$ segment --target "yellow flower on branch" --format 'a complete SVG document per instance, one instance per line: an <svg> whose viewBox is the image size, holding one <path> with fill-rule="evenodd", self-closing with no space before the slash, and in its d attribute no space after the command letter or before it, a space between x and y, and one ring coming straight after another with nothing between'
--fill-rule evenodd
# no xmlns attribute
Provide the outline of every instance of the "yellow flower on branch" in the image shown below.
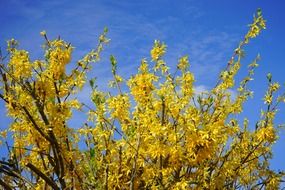
<svg viewBox="0 0 285 190"><path fill-rule="evenodd" d="M150 53L151 53L151 57L153 61L157 61L165 54L166 50L166 45L157 40L155 40L154 43L154 45Z"/></svg>

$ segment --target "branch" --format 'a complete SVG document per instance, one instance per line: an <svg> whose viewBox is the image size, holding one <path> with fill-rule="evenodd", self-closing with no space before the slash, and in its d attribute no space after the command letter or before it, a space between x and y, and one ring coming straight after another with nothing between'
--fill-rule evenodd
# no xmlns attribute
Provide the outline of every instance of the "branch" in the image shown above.
<svg viewBox="0 0 285 190"><path fill-rule="evenodd" d="M12 187L11 187L7 184L1 179L0 180L0 186L3 186L5 188L3 189L9 190L13 190Z"/></svg>
<svg viewBox="0 0 285 190"><path fill-rule="evenodd" d="M47 176L35 166L33 164L29 163L25 165L32 170L34 172L40 177L55 190L60 190L60 189L54 181Z"/></svg>
<svg viewBox="0 0 285 190"><path fill-rule="evenodd" d="M140 143L140 135L137 140L136 154L134 160L132 170L130 185L130 190L134 190L135 189L134 186L134 182L136 175L137 165L137 161L139 152L137 151L139 151Z"/></svg>
<svg viewBox="0 0 285 190"><path fill-rule="evenodd" d="M47 140L50 142L54 142L50 139L50 137L45 134L37 124L36 122L30 113L24 105L22 108L28 117L28 118L32 123L37 131Z"/></svg>

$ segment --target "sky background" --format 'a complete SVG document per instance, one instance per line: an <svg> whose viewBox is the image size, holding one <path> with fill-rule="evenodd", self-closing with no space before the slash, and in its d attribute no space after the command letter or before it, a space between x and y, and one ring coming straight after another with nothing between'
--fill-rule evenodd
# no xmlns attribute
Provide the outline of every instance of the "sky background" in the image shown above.
<svg viewBox="0 0 285 190"><path fill-rule="evenodd" d="M96 46L98 37L106 26L109 30L108 37L112 40L103 53L101 62L93 67L93 71L88 75L98 77L98 84L101 90L106 90L108 81L111 77L109 58L111 54L117 58L119 66L119 74L125 77L135 73L141 59L146 58L150 61L149 52L155 39L161 40L167 44L167 53L164 59L174 71L178 58L186 54L190 57L191 70L195 75L195 88L200 91L210 89L215 83L220 70L224 68L232 53L248 29L247 25L252 21L253 15L258 8L262 9L264 17L267 21L267 29L256 39L252 40L250 44L246 49L246 56L242 63L243 67L238 77L239 79L246 74L246 65L255 58L258 52L261 56L260 67L257 68L254 81L249 85L254 92L254 99L250 99L245 106L245 110L241 116L250 118L250 124L254 125L259 117L260 108L264 107L262 98L266 88L266 73L271 72L275 81L279 81L284 91L285 74L284 76L285 34L285 2L281 0L268 1L252 0L248 1L226 0L215 1L211 0L198 1L190 0L117 0L81 0L42 1L34 0L0 0L0 47L5 50L7 39L16 38L20 43L20 47L29 51L32 59L39 59L43 57L43 52L40 47L44 40L39 33L45 29L50 40L59 36L67 41L71 42L75 49L72 63L79 59L90 50ZM281 132L280 139L274 147L274 155L271 165L274 169L285 169L285 132ZM0 102L0 131L8 127L10 121L5 115L5 108L3 102ZM71 122L74 127L80 127L81 123L85 120L85 116L77 113ZM285 123L285 109L282 105L276 119L276 124ZM88 102L90 93L90 89L86 87L79 96L80 100ZM0 145L0 158L6 154L4 147Z"/></svg>

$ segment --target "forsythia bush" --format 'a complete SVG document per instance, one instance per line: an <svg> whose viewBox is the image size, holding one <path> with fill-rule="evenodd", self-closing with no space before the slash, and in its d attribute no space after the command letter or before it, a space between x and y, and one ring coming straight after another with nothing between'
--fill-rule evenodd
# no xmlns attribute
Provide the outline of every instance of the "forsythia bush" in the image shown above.
<svg viewBox="0 0 285 190"><path fill-rule="evenodd" d="M235 77L240 68L243 55L243 48L265 28L265 22L259 9L249 30L234 52L226 67L221 73L216 85L209 91L197 94L194 89L194 77L190 70L188 56L181 57L178 61L176 71L172 74L163 59L167 45L156 40L150 53L152 62L143 59L136 74L126 80L117 74L117 63L115 57L110 56L113 78L109 85L118 89L117 93L99 91L93 78L89 82L92 89L91 98L94 105L89 106L77 100L76 95L83 87L87 79L86 73L90 70L93 63L99 61L103 46L109 41L106 36L107 30L100 36L98 46L79 61L69 73L65 69L71 60L73 48L71 44L59 39L49 40L45 32L40 33L45 39L43 59L32 61L27 51L19 49L17 40L8 40L7 55L1 55L0 72L0 98L5 102L8 115L13 121L8 129L0 132L2 144L6 141L9 154L6 159L0 160L0 186L7 190L20 189L177 189L278 189L284 178L284 173L274 171L269 168L269 161L272 156L272 146L277 139L278 128L273 123L278 104L284 100L284 95L277 97L275 93L281 86L272 80L272 76L268 75L268 88L264 98L266 109L262 111L260 119L255 126L249 126L247 118L242 121L239 115L243 110L243 104L252 94L247 85L252 79L254 70L258 65L259 56L248 66L248 74L239 84L235 84ZM89 120L81 127L71 127L66 123L72 116L72 110L86 111ZM229 90L237 86L237 95L233 97ZM121 84L126 84L130 91L124 91ZM12 135L6 140L6 133ZM86 145L83 149L82 141Z"/></svg>

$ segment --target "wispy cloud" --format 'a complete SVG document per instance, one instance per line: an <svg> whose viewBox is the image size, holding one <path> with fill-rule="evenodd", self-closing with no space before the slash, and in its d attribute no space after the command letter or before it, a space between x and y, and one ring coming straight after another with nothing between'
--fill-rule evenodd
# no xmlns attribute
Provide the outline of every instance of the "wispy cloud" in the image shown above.
<svg viewBox="0 0 285 190"><path fill-rule="evenodd" d="M194 92L196 96L200 95L204 93L207 93L211 91L211 87L203 85L196 85L198 86L194 86ZM230 95L231 100L234 100L237 96L237 91L234 89L228 89L227 91Z"/></svg>
<svg viewBox="0 0 285 190"><path fill-rule="evenodd" d="M110 28L109 36L112 40L103 57L102 62L108 62L108 54L115 54L122 68L128 71L133 71L134 65L138 65L141 58L148 57L154 39L159 39L165 41L169 48L168 54L166 57L168 62L173 65L182 54L189 54L191 61L193 70L197 77L211 78L218 71L224 60L225 56L235 40L231 35L224 32L203 31L203 27L196 25L198 19L204 16L203 11L196 7L192 0L174 4L182 10L176 13L172 9L173 3L168 2L167 10L162 10L163 7L159 6L152 1L131 3L111 1L104 2L96 1L90 1L79 3L72 1L63 1L37 2L36 5L23 1L19 1L13 0L9 5L17 10L12 14L23 19L27 19L25 28L22 32L21 39L22 44L34 53L37 59L40 55L39 44L43 41L38 33L45 28L51 37L55 37L60 34L63 38L72 42L76 47L74 59L78 59L95 46L99 34L105 26ZM164 14L163 11L170 11Z"/></svg>
<svg viewBox="0 0 285 190"><path fill-rule="evenodd" d="M53 38L60 34L62 38L71 42L76 47L73 59L74 61L79 59L92 48L96 46L98 36L106 25L109 29L110 45L106 48L102 55L102 62L93 66L93 71L88 76L97 76L100 89L107 90L108 81L112 78L110 71L109 55L113 53L118 60L119 68L119 74L127 78L136 71L141 59L149 57L149 52L155 38L166 42L168 46L168 51L165 57L166 62L174 69L178 58L186 54L190 56L191 67L198 82L197 87L208 89L209 83L212 79L217 77L218 72L226 62L230 51L237 40L235 36L226 32L217 31L216 29L206 30L202 26L198 26L197 22L202 18L205 13L194 5L192 1L174 4L181 7L172 11L173 5L168 1L169 5L165 11L159 4L142 2L128 3L113 1L102 2L98 1L77 2L73 1L40 1L34 4L24 1L18 1L14 0L9 3L9 7L13 7L17 10L8 14L12 17L19 17L23 23L23 30L16 33L24 47L31 51L34 58L40 58L43 52L39 47L43 40L38 34L43 29L47 30L49 36ZM87 85L78 96L81 101L89 102L90 89ZM12 28L12 24L8 26Z"/></svg>

